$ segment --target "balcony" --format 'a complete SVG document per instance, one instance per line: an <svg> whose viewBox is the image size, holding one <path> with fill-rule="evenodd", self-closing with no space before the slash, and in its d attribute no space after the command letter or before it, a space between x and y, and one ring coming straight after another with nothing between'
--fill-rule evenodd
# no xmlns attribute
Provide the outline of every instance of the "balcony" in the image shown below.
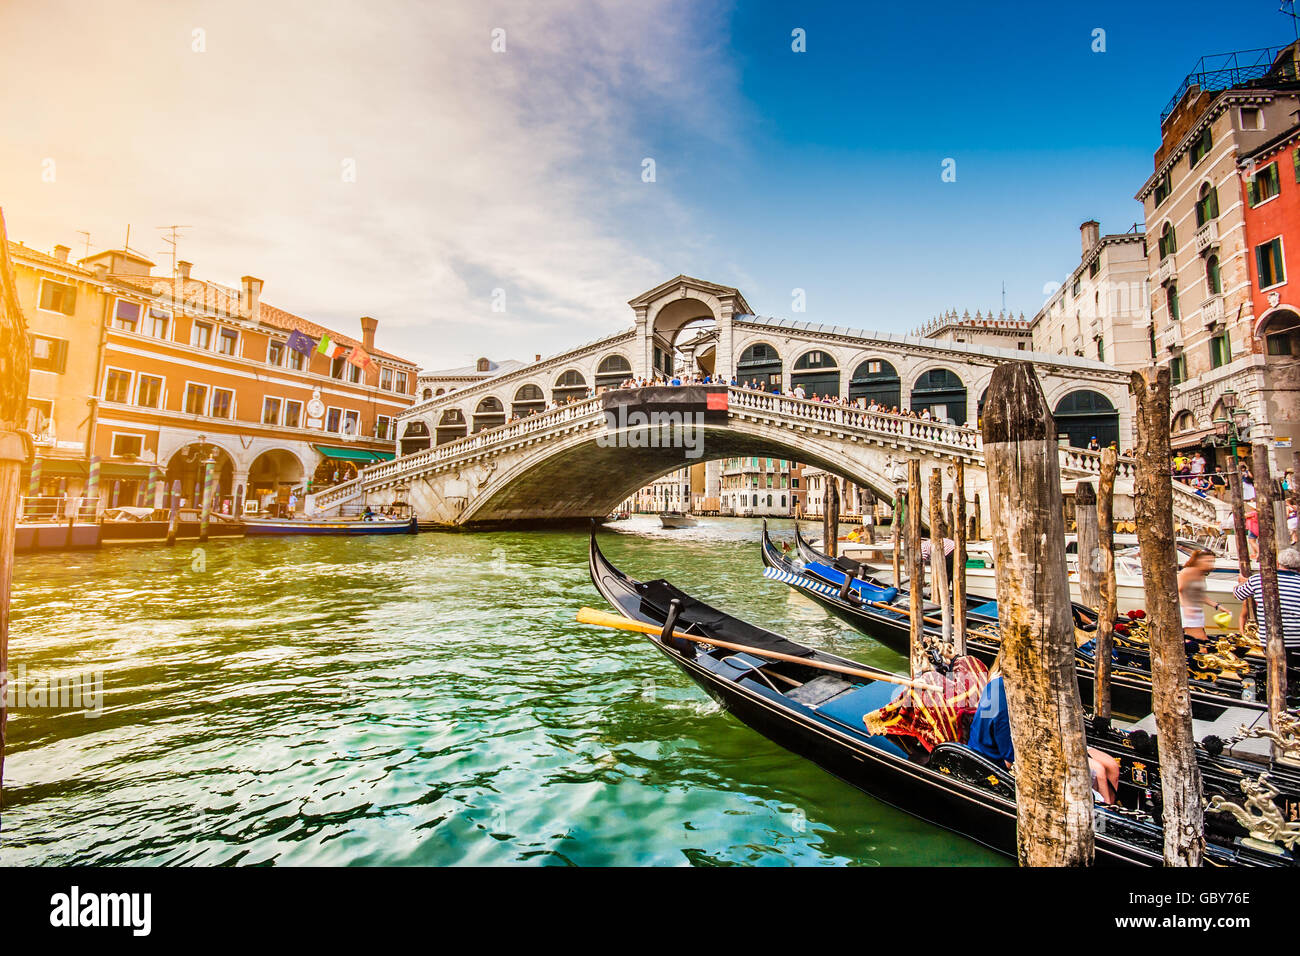
<svg viewBox="0 0 1300 956"><path fill-rule="evenodd" d="M1219 232L1217 220L1210 220L1200 227L1194 235L1194 241L1196 252L1200 254L1218 245L1219 240Z"/></svg>
<svg viewBox="0 0 1300 956"><path fill-rule="evenodd" d="M1225 313L1222 295L1214 295L1201 303L1200 310L1201 320L1206 327L1211 327L1223 322Z"/></svg>
<svg viewBox="0 0 1300 956"><path fill-rule="evenodd" d="M1174 324L1162 332L1160 336L1160 343L1163 349L1171 353L1183 347L1183 338L1181 326L1178 324Z"/></svg>
<svg viewBox="0 0 1300 956"><path fill-rule="evenodd" d="M1174 278L1176 273L1173 254L1162 258L1158 267L1158 283L1164 284L1170 281Z"/></svg>

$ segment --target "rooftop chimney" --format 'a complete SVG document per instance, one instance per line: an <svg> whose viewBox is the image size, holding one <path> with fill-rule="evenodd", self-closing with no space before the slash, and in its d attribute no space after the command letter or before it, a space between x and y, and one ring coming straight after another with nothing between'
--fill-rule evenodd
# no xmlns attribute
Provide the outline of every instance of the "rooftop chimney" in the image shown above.
<svg viewBox="0 0 1300 956"><path fill-rule="evenodd" d="M535 361L539 363L542 357L540 353L536 354L535 355Z"/></svg>
<svg viewBox="0 0 1300 956"><path fill-rule="evenodd" d="M375 334L378 323L376 319L368 316L363 316L360 320L362 331L362 337L363 349L368 353L373 352Z"/></svg>
<svg viewBox="0 0 1300 956"><path fill-rule="evenodd" d="M184 260L179 260L176 264L177 272L181 281L189 281L191 275L192 263Z"/></svg>
<svg viewBox="0 0 1300 956"><path fill-rule="evenodd" d="M241 277L243 301L248 310L249 318L254 321L258 321L260 317L260 295L264 284L262 279L246 275Z"/></svg>
<svg viewBox="0 0 1300 956"><path fill-rule="evenodd" d="M62 262L67 262L70 251L70 247L61 244L55 246L53 252L55 258Z"/></svg>
<svg viewBox="0 0 1300 956"><path fill-rule="evenodd" d="M1100 236L1099 229L1100 223L1094 220L1089 220L1080 225L1082 254L1086 256L1091 249L1099 242Z"/></svg>

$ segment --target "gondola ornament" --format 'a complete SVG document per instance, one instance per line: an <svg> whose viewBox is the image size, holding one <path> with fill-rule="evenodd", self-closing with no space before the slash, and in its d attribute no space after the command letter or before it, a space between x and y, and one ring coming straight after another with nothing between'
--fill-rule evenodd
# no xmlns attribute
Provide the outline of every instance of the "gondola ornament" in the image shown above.
<svg viewBox="0 0 1300 956"><path fill-rule="evenodd" d="M1287 821L1274 801L1281 793L1263 773L1255 781L1245 777L1239 785L1245 797L1242 804L1232 803L1220 795L1215 794L1207 804L1208 811L1231 814L1250 835L1241 840L1242 844L1265 853L1282 855L1284 849L1290 851L1300 839L1300 822Z"/></svg>
<svg viewBox="0 0 1300 956"><path fill-rule="evenodd" d="M1269 740L1275 744L1277 759L1300 765L1300 714L1295 711L1287 711L1279 716L1279 728L1275 730L1269 726L1240 727L1238 734L1234 736L1233 742L1250 738L1257 739L1261 738Z"/></svg>

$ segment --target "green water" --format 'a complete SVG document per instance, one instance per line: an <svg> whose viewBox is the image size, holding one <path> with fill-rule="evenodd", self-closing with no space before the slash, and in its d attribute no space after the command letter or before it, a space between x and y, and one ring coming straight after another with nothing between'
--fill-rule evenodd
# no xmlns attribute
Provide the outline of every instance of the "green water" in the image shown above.
<svg viewBox="0 0 1300 956"><path fill-rule="evenodd" d="M725 713L639 636L572 624L579 606L603 606L586 576L586 535L573 532L212 542L203 549L152 547L18 558L14 592L10 669L25 664L28 677L103 669L103 714L28 709L11 713L0 859L3 864L328 864L829 865L986 864L1002 861L988 850L887 807L759 736ZM761 577L757 522L706 518L697 529L665 532L654 518L637 517L604 536L606 554L634 576L665 576L704 600L813 644L873 663L904 669L905 659L846 628L791 590Z"/></svg>

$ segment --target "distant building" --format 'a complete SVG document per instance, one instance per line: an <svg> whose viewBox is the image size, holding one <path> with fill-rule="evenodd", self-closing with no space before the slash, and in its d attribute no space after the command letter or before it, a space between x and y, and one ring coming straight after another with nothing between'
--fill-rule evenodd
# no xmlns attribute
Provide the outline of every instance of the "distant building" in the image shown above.
<svg viewBox="0 0 1300 956"><path fill-rule="evenodd" d="M1002 311L995 317L992 312L983 315L978 309L973 318L967 310L959 316L954 309L935 318L915 332L919 337L939 341L1010 349L1025 350L1031 348L1032 342L1031 324L1025 320L1023 312L1018 319Z"/></svg>
<svg viewBox="0 0 1300 956"><path fill-rule="evenodd" d="M794 514L794 500L790 483L791 473L791 461L777 458L752 456L722 459L720 498L722 513L740 516L774 516L787 517Z"/></svg>
<svg viewBox="0 0 1300 956"><path fill-rule="evenodd" d="M1295 366L1291 355L1268 356L1268 336L1283 335L1297 298L1288 294L1285 194L1295 189L1295 166L1286 143L1300 105L1296 42L1285 47L1206 58L1183 81L1161 116L1161 143L1154 156L1154 172L1136 194L1146 211L1149 285L1156 362L1169 367L1173 384L1174 446L1203 448L1220 467L1223 442L1215 436L1215 420L1225 417L1224 393L1231 390L1251 423L1251 437L1300 438L1300 418L1286 368ZM1274 339L1274 348L1292 348L1294 339Z"/></svg>
<svg viewBox="0 0 1300 956"><path fill-rule="evenodd" d="M217 502L230 507L245 500L284 500L295 489L302 494L368 463L394 457L394 418L411 404L417 365L375 347L376 319L362 318L359 338L337 332L260 301L263 280L244 275L238 288L192 278L190 263L180 261L173 276L154 276L154 263L128 250L110 250L70 263L68 246L57 246L51 256L11 242L18 297L27 319L34 358L29 390L30 425L36 444L35 461L24 476L24 494L83 496L93 460L99 465L99 497L103 505L157 505L175 480L189 503L197 502L206 460L213 461ZM317 344L328 337L330 354L294 351L287 346L296 333ZM155 500L146 499L151 478L155 486Z"/></svg>
<svg viewBox="0 0 1300 956"><path fill-rule="evenodd" d="M493 361L485 357L479 357L473 365L441 370L425 370L418 375L417 390L419 400L427 400L514 370L523 366L524 362L517 360Z"/></svg>

